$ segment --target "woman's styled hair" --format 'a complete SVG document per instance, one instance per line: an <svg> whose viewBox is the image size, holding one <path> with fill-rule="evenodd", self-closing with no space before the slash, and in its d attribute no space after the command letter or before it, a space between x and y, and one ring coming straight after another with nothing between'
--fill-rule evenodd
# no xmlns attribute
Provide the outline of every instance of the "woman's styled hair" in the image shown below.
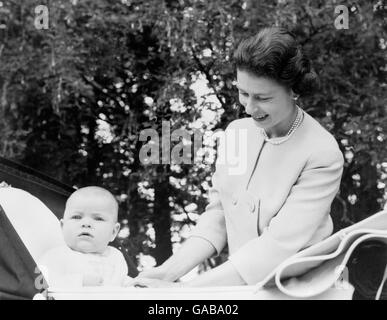
<svg viewBox="0 0 387 320"><path fill-rule="evenodd" d="M291 89L297 94L303 96L313 93L319 86L319 82L317 74L312 70L310 62L303 52L301 47L297 42L294 35L283 28L271 27L263 29L253 36L241 41L234 53L234 62L235 66L238 70L250 72L255 75L270 78Z"/></svg>

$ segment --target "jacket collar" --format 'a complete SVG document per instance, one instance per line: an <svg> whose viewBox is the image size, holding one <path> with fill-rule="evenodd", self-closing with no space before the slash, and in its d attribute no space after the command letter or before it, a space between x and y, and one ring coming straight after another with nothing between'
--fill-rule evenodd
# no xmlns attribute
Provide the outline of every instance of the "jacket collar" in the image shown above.
<svg viewBox="0 0 387 320"><path fill-rule="evenodd" d="M253 119L249 119L247 129L247 169L243 180L244 182L243 188L247 191L252 176L254 173L263 146L265 142L263 136L260 131L254 123Z"/></svg>

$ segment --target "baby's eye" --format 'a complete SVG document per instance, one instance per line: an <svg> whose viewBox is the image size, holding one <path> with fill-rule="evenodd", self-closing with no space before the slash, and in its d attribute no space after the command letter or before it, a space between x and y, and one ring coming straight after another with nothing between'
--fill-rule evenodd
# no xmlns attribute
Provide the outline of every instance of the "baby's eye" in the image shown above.
<svg viewBox="0 0 387 320"><path fill-rule="evenodd" d="M79 215L74 215L74 217L73 215L71 219L77 220L81 219L81 216Z"/></svg>
<svg viewBox="0 0 387 320"><path fill-rule="evenodd" d="M103 221L105 220L101 217L96 217L95 220L98 221Z"/></svg>

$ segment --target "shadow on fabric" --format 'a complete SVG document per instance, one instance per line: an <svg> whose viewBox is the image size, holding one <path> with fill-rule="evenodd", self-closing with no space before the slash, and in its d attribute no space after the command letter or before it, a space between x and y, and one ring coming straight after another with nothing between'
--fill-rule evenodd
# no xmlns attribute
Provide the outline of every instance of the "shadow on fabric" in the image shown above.
<svg viewBox="0 0 387 320"><path fill-rule="evenodd" d="M387 244L379 241L370 241L362 244L357 247L352 255L348 265L349 273L349 281L354 286L355 290L353 297L353 300L374 300L377 294L377 292L382 282L385 271L386 273L387 257ZM387 300L387 280L384 284L380 298L380 300Z"/></svg>
<svg viewBox="0 0 387 320"><path fill-rule="evenodd" d="M32 299L34 295L44 290L44 283L40 291L35 286L35 282L40 278L43 282L44 280L38 269L35 262L5 214L2 207L0 205L0 300L23 300Z"/></svg>

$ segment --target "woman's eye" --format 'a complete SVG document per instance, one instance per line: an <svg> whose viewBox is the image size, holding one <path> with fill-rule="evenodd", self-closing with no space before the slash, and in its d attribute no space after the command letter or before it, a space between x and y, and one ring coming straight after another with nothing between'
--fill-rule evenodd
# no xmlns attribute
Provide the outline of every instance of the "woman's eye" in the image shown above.
<svg viewBox="0 0 387 320"><path fill-rule="evenodd" d="M268 101L272 99L270 98L263 98L259 96L254 96L254 99L258 101ZM249 97L249 94L244 92L239 92L240 95L247 98Z"/></svg>
<svg viewBox="0 0 387 320"><path fill-rule="evenodd" d="M260 101L268 101L272 98L263 98L257 97L256 99Z"/></svg>

